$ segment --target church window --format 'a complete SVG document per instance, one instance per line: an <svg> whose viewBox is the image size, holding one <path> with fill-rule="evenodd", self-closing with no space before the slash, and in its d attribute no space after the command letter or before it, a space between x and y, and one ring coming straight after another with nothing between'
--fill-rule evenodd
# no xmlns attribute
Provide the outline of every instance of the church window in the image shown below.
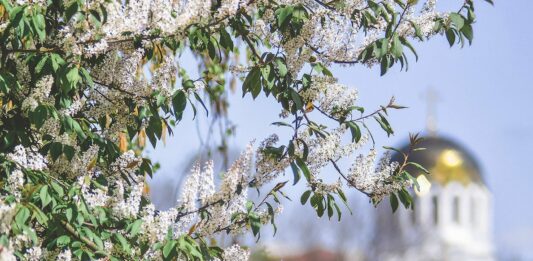
<svg viewBox="0 0 533 261"><path fill-rule="evenodd" d="M416 224L417 214L416 203L416 199L415 197L413 204L415 206L412 210L411 213L410 217L411 215L411 222L412 224Z"/></svg>
<svg viewBox="0 0 533 261"><path fill-rule="evenodd" d="M453 199L452 204L452 218L454 222L455 223L459 224L460 222L460 204L459 197L455 196Z"/></svg>
<svg viewBox="0 0 533 261"><path fill-rule="evenodd" d="M433 217L433 221L435 225L437 225L439 221L439 213L438 198L437 196L433 196L432 199Z"/></svg>
<svg viewBox="0 0 533 261"><path fill-rule="evenodd" d="M476 215L477 209L476 202L474 198L471 198L470 215L470 220L472 225L475 226L477 221L477 217Z"/></svg>

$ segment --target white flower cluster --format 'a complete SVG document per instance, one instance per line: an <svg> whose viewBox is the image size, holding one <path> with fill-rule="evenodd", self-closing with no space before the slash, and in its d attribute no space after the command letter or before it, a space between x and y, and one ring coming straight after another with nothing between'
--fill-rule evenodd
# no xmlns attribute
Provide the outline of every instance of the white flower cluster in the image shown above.
<svg viewBox="0 0 533 261"><path fill-rule="evenodd" d="M164 240L170 227L173 231L176 238L190 231L191 227L195 226L195 233L202 235L211 235L223 231L240 232L245 224L234 224L231 220L232 215L239 212L244 212L247 200L247 189L250 179L249 175L254 147L250 145L237 161L233 164L223 177L220 187L215 189L213 166L213 162L207 162L203 168L198 163L194 166L184 185L181 196L175 207L161 211L156 211L154 206L150 204L140 208L144 183L139 180L133 180L131 186L126 187L122 179L117 178L108 186L113 188L111 193L113 197L107 196L107 191L90 185L91 176L83 176L78 179L81 186L84 198L90 207L103 206L110 206L110 214L120 219L125 218L139 218L143 220L139 234L142 240L153 244ZM131 168L135 158L131 153L125 152L112 166L113 171L123 171ZM231 258L223 260L247 260L248 252L232 246L225 251L224 257ZM144 257L151 259L160 258L161 252L148 251ZM260 215L261 221L266 224L269 220L267 212L263 211ZM203 219L200 215L200 211L207 211L210 219ZM138 168L136 163L133 168ZM282 210L276 210L277 213Z"/></svg>
<svg viewBox="0 0 533 261"><path fill-rule="evenodd" d="M242 248L239 245L235 244L230 247L224 249L223 258L223 260L240 261L246 261L249 259L250 253L249 251Z"/></svg>
<svg viewBox="0 0 533 261"><path fill-rule="evenodd" d="M5 261L16 261L17 259L13 252L13 249L9 247L3 246L0 245L0 260Z"/></svg>
<svg viewBox="0 0 533 261"><path fill-rule="evenodd" d="M122 180L116 180L114 183L115 188L112 206L112 213L119 219L129 218L133 218L137 217L141 201L143 194L144 183L140 182L128 187L128 195L129 196L125 197L125 190L124 185Z"/></svg>
<svg viewBox="0 0 533 261"><path fill-rule="evenodd" d="M57 259L57 261L71 261L72 259L72 254L70 250L68 249L67 249L63 251L56 257Z"/></svg>
<svg viewBox="0 0 533 261"><path fill-rule="evenodd" d="M308 64L354 63L359 61L363 50L384 36L390 20L401 21L394 30L400 37L413 38L417 36L416 26L424 38L436 34L435 20L447 19L447 13L436 12L436 0L427 0L419 11L413 5L393 19L387 10L395 10L401 5L391 0L383 1L384 10L370 26L362 26L366 17L362 10L368 8L368 1L360 0L345 1L339 6L311 0L225 0L217 1L195 0L142 0L120 1L86 0L82 9L88 14L103 7L107 22L102 25L92 19L81 19L77 15L62 24L58 32L47 36L45 46L54 46L51 50L43 49L51 59L63 57L67 69L74 65L84 67L71 76L81 85L89 73L94 83L90 88L77 90L67 108L58 109L59 117L50 117L36 133L37 144L32 147L17 146L6 158L16 163L16 168L7 175L7 188L17 203L6 205L0 203L0 234L8 234L25 182L31 182L22 169L50 172L51 177L71 181L82 192L74 198L78 203L84 200L90 208L105 207L113 219L141 219L140 240L153 244L164 241L170 228L175 238L192 231L199 236L209 236L221 232L240 233L247 223L231 220L238 214L246 211L249 184L259 187L275 179L287 169L296 158L304 158L304 142L309 150L305 162L310 172L309 185L318 194L334 193L342 187L342 179L330 184L324 183L320 175L323 168L343 158L350 158L369 138L365 135L357 142L344 142L347 130L345 124L321 136L313 135L309 125L296 126L294 155L276 155L276 134L263 141L256 152L256 173L250 176L253 153L251 144L223 176L219 187L215 186L213 162L195 165L186 180L180 197L175 207L157 212L152 204L145 204L145 180L139 173L143 158L133 151L123 152L112 164L98 154L101 147L93 145L83 152L77 134L61 133L63 117L84 118L99 141L121 143L120 150L124 151L125 131L148 131L150 123L145 114L169 113L166 109L141 112L155 103L169 105L174 95L177 77L188 79L175 54L171 52L170 44L191 45L193 36L188 33L228 27L230 19L237 16L250 17L246 34L234 29L232 37L252 41L258 48L277 49L276 59L284 57L290 76L297 78ZM368 156L358 156L345 178L348 183L378 201L391 193L411 184L394 176L398 164L385 157L375 166L377 152L373 149ZM336 78L325 76L312 76L310 85L298 91L306 105L311 104L329 118L342 119L348 115L358 96L357 91L337 82ZM14 54L7 54L8 59L13 59L17 68L16 77L25 95L20 106L24 113L32 112L40 105L56 106L58 95L49 95L55 82L63 82L63 78L48 75L34 80L29 66ZM8 246L0 247L0 260L14 260L13 249L24 249L24 258L30 260L47 259L51 254L43 247L33 243L26 231L13 237ZM293 13L296 20L303 10L312 14L302 20L296 35L280 29L276 8L288 5L305 7ZM47 142L58 142L65 148L72 149L74 155L61 154L57 160L37 152ZM236 245L224 249L223 260L247 260L249 252ZM188 96L206 89L213 79L206 77L193 81L193 86L185 92ZM67 249L52 253L57 260L71 260L73 254ZM269 222L269 213L258 206L254 209L263 223ZM249 72L252 66L234 65L229 69L238 74ZM149 250L145 255L145 259L161 259L161 251ZM46 1L17 1L21 4L29 4L29 8L44 6ZM202 40L204 45L221 40L216 32ZM149 56L154 56L150 77L144 74ZM104 240L104 250L111 252L117 249L110 240ZM42 141L46 134L53 137L51 141ZM96 179L104 179L106 185L98 184ZM366 65L377 64L377 60L369 60ZM2 23L0 29L2 33L8 24ZM54 57L57 47L62 55ZM290 112L284 111L281 116L288 116ZM33 46L39 55L42 50Z"/></svg>
<svg viewBox="0 0 533 261"><path fill-rule="evenodd" d="M25 258L30 261L37 261L41 260L42 255L43 255L41 247L37 246L34 246L26 251Z"/></svg>
<svg viewBox="0 0 533 261"><path fill-rule="evenodd" d="M17 145L13 153L9 153L7 156L8 159L14 162L21 168L33 170L42 170L46 168L46 162L43 156L37 152L36 152L29 148L25 148L21 145Z"/></svg>
<svg viewBox="0 0 533 261"><path fill-rule="evenodd" d="M54 80L52 76L48 75L40 79L36 84L29 96L23 101L22 106L23 111L33 111L38 105L42 103L49 104L53 104L53 99L50 99L49 96L53 82Z"/></svg>
<svg viewBox="0 0 533 261"><path fill-rule="evenodd" d="M364 12L359 11L367 8L368 2L359 0L343 1L342 5L334 9L326 7L315 1L277 0L278 4L294 5L299 4L305 5L313 14L303 25L299 35L293 36L280 35L276 32L272 34L256 26L254 32L263 39L270 39L270 43L284 50L289 70L295 75L299 72L303 64L313 55L325 64L335 63L348 64L354 64L354 61L358 61L362 51L376 40L382 37L391 18L389 14L383 14L376 17L376 22L363 31L361 25L364 18ZM435 11L436 0L427 0L420 11L416 12L414 5L408 8L396 30L399 36L406 37L415 37L414 25L420 28L421 34L428 37L436 33L435 28L435 21L439 18L446 18L448 14ZM273 15L267 9L260 23L274 23ZM383 1L389 10L395 10L395 4L391 1ZM376 64L376 60L371 59L366 63L370 66ZM389 16L386 20L383 16Z"/></svg>
<svg viewBox="0 0 533 261"><path fill-rule="evenodd" d="M10 225L12 220L16 213L16 205L14 204L5 204L4 202L0 202L0 234L7 234L11 228Z"/></svg>
<svg viewBox="0 0 533 261"><path fill-rule="evenodd" d="M256 153L256 173L254 183L254 185L259 186L269 182L285 171L285 169L289 166L291 159L288 157L284 157L280 159L275 156L270 154L265 150L273 146L279 141L279 137L275 134L273 134L263 141L261 143Z"/></svg>
<svg viewBox="0 0 533 261"><path fill-rule="evenodd" d="M359 155L350 170L348 177L351 185L370 196L378 203L383 197L387 196L391 193L399 190L404 187L413 185L410 182L398 179L393 175L395 170L399 167L399 162L390 162L390 153L386 153L385 156L380 159L376 168L375 165L377 154L376 150L371 150L367 156Z"/></svg>
<svg viewBox="0 0 533 261"><path fill-rule="evenodd" d="M32 246L32 242L28 234L28 230L23 233L11 238L7 237L7 245L0 245L0 260L4 261L5 260L7 261L16 260L13 249L27 248L25 255L25 260L40 260L43 254L43 250L38 246ZM5 204L0 197L0 235L10 235L11 225L16 214L17 209L15 204ZM33 231L30 227L29 231Z"/></svg>
<svg viewBox="0 0 533 261"><path fill-rule="evenodd" d="M24 175L21 169L38 170L44 170L47 166L46 161L42 155L36 152L29 148L26 148L20 145L17 145L12 153L7 154L7 159L16 163L17 165L15 169L9 174L8 179L8 183L10 190L18 201L21 196L21 191L23 187L24 183Z"/></svg>
<svg viewBox="0 0 533 261"><path fill-rule="evenodd" d="M345 85L339 84L335 78L331 77L313 76L312 79L311 84L308 89L304 90L301 95L306 102L317 102L320 109L332 116L337 117L344 116L349 107L354 105L358 97L358 93L355 89L346 87Z"/></svg>

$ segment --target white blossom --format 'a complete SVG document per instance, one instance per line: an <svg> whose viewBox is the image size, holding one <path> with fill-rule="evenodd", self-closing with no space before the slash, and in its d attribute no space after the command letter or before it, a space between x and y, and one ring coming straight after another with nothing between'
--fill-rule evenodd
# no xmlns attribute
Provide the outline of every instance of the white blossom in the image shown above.
<svg viewBox="0 0 533 261"><path fill-rule="evenodd" d="M57 260L60 261L71 261L72 259L72 254L70 250L69 249L65 249L57 256Z"/></svg>
<svg viewBox="0 0 533 261"><path fill-rule="evenodd" d="M359 155L350 170L348 178L351 182L350 184L359 190L364 192L371 196L375 201L379 202L384 197L393 192L395 192L406 186L411 186L409 182L403 180L395 179L393 175L395 170L399 167L399 162L390 162L390 153L385 154L385 156L380 159L377 168L375 165L377 154L376 150L371 150L367 156Z"/></svg>

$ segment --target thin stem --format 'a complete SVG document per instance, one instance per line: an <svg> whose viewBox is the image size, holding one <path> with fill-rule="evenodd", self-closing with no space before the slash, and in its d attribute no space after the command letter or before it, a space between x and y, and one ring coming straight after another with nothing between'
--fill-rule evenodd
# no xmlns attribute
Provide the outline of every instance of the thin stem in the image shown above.
<svg viewBox="0 0 533 261"><path fill-rule="evenodd" d="M333 159L329 159L329 160L340 175L348 184L355 188L362 193L368 196L368 197L372 197L372 195L368 193L358 189L355 184L354 184L352 180L348 179L346 175L344 175L340 168L337 164Z"/></svg>
<svg viewBox="0 0 533 261"><path fill-rule="evenodd" d="M97 251L101 250L96 244L89 239L81 235L76 231L74 227L67 222L63 220L61 220L61 223L68 232L78 239L82 241L90 248L94 251Z"/></svg>

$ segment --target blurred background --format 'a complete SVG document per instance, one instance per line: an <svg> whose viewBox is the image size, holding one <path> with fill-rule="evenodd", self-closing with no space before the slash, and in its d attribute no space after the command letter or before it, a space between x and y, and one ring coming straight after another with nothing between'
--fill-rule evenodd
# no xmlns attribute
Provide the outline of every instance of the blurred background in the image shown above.
<svg viewBox="0 0 533 261"><path fill-rule="evenodd" d="M390 120L396 134L388 138L375 128L377 147L388 145L399 147L404 145L410 132L418 132L442 141L442 147L430 144L436 154L430 160L433 168L443 159L451 168L460 165L461 174L443 174L445 180L432 180L432 195L438 195L442 209L438 214L433 213L436 206L431 197L426 196L426 211L421 206L412 224L405 221L408 212L392 213L386 201L385 208L374 208L363 195L354 190L348 196L353 215L344 210L342 221L319 218L310 206L300 206L299 197L304 188L302 184L290 189L293 202L284 202L285 210L278 218L278 233L274 238L271 231L263 232L254 256L257 260L266 260L268 256L278 260L341 260L380 259L374 252L380 248L380 238L407 237L406 241L420 245L424 243L419 235L406 235L401 232L379 229L380 222L399 222L400 226L422 223L431 231L430 223L444 226L445 220L434 221L434 216L451 215L450 220L455 222L455 215L487 223L476 233L471 224L461 223L467 229L439 229L451 240L483 241L485 245L471 247L490 252L492 258L502 260L533 260L533 172L529 165L533 152L533 127L531 103L533 96L533 71L531 65L533 58L530 12L533 8L533 2L528 0L497 1L493 7L481 1L477 4L477 21L473 46L450 48L444 36L416 46L420 59L415 63L413 58L407 72L395 67L383 77L379 77L379 68L349 67L334 67L333 72L340 82L359 89L360 105L370 110L388 102L391 96L395 96L397 103L410 108L392 112ZM180 182L193 160L206 158L206 138L213 130L209 128L211 119L202 114L191 124L179 124L164 146L160 143L157 149L146 152L162 166L151 182L151 197L160 208L170 207L179 193ZM231 162L250 141L263 139L272 133L280 133L281 129L269 124L278 120L279 106L262 96L253 102L249 95L243 99L239 88L229 96L229 118L235 126L234 133L228 140L228 157L211 155L222 169L224 161ZM456 207L455 196L470 198L480 193L484 195L477 204L470 200ZM456 188L449 191L445 187L454 182L464 185L475 184L477 190ZM181 58L183 63L196 67L195 61L186 55ZM249 238L243 237L238 241L254 243ZM470 211L475 204L480 209L476 212ZM467 175L468 179L457 178L456 175ZM183 120L193 119L191 112ZM388 221L379 220L385 216L392 218ZM452 250L450 260L456 260ZM293 177L289 172L285 180Z"/></svg>

